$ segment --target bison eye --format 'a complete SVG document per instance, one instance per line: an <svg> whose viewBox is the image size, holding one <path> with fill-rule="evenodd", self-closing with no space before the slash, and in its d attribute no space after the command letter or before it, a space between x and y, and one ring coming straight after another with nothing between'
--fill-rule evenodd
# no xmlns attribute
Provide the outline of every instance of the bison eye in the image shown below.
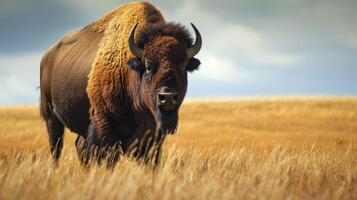
<svg viewBox="0 0 357 200"><path fill-rule="evenodd" d="M152 73L153 70L152 67L147 67L146 70L147 75L148 74Z"/></svg>
<svg viewBox="0 0 357 200"><path fill-rule="evenodd" d="M156 63L150 60L145 60L146 73L149 74L153 72L154 70L155 64Z"/></svg>
<svg viewBox="0 0 357 200"><path fill-rule="evenodd" d="M144 72L145 69L143 63L137 58L130 58L127 62L127 66L131 69L136 71L140 73Z"/></svg>

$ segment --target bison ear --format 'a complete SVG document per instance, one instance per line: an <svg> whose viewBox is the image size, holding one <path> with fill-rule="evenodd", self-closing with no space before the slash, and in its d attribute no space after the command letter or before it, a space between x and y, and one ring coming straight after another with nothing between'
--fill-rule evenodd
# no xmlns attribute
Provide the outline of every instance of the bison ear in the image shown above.
<svg viewBox="0 0 357 200"><path fill-rule="evenodd" d="M145 70L145 68L143 64L139 58L135 57L136 58L130 58L127 62L127 66L131 69L136 71L140 73L143 73Z"/></svg>
<svg viewBox="0 0 357 200"><path fill-rule="evenodd" d="M200 60L199 60L195 58L190 58L188 64L186 68L187 71L192 72L196 70L198 70L200 64L201 64Z"/></svg>

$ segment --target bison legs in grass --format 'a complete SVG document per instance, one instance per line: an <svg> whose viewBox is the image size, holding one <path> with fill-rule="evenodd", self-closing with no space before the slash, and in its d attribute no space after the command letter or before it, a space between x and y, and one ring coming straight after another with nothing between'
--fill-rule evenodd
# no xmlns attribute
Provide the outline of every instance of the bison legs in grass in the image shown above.
<svg viewBox="0 0 357 200"><path fill-rule="evenodd" d="M139 139L134 140L136 141L127 142L124 146L125 151L126 150L127 154L131 155L135 158L140 161L142 161L146 164L152 164L155 168L159 163L162 149L162 145L165 138L165 135L160 133L158 134L151 134L148 131L146 137L142 137Z"/></svg>
<svg viewBox="0 0 357 200"><path fill-rule="evenodd" d="M104 135L102 134L98 134L97 130L92 123L89 128L88 133L86 138L79 135L75 141L78 157L82 165L87 166L94 160L98 165L102 165L104 160L109 168L113 168L116 164L119 159L121 154L125 154L145 163L146 164L152 164L155 168L159 163L162 146L164 139L164 135L160 133L160 137L147 134L147 136L143 138L139 139L135 137L131 138L128 142L122 143L118 140L111 138L99 138L98 135ZM114 135L112 133L108 135Z"/></svg>
<svg viewBox="0 0 357 200"><path fill-rule="evenodd" d="M79 160L82 165L87 165L89 161L89 156L86 155L88 154L86 150L87 144L86 138L80 135L78 135L75 141L75 145L76 147L77 153Z"/></svg>
<svg viewBox="0 0 357 200"><path fill-rule="evenodd" d="M114 167L116 163L119 159L121 151L120 142L117 138L106 138L105 135L114 135L113 129L109 128L110 126L107 125L105 131L102 135L104 135L102 138L99 138L94 124L90 124L87 135L88 136L84 137L79 135L75 141L78 157L82 165L87 166L93 161L97 162L98 166L102 164L104 160L109 168Z"/></svg>

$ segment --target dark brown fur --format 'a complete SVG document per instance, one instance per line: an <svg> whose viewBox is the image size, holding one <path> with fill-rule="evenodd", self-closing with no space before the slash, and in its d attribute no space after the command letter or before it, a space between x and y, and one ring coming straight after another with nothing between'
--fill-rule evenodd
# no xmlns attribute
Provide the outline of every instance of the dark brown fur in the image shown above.
<svg viewBox="0 0 357 200"><path fill-rule="evenodd" d="M145 44L146 44L151 41L155 38L161 36L169 36L173 37L181 43L186 45L186 47L188 47L193 44L193 40L187 29L179 24L173 23L153 23L143 28L143 30L138 34L137 43L141 48L144 48Z"/></svg>

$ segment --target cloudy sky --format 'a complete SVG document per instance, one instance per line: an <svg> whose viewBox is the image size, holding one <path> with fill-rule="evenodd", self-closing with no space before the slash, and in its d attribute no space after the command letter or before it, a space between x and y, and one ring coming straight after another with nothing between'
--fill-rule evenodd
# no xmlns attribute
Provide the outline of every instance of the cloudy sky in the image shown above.
<svg viewBox="0 0 357 200"><path fill-rule="evenodd" d="M167 21L179 22L188 26L191 21L199 28L204 40L203 48L197 57L201 59L201 70L190 74L188 93L189 98L216 97L224 97L314 95L326 95L357 96L357 1L351 0L188 0L177 1L160 0L151 2L161 10ZM94 21L125 1L103 0L0 0L0 105L19 104L37 104L39 96L39 63L43 52L62 36L72 30L78 29Z"/></svg>

